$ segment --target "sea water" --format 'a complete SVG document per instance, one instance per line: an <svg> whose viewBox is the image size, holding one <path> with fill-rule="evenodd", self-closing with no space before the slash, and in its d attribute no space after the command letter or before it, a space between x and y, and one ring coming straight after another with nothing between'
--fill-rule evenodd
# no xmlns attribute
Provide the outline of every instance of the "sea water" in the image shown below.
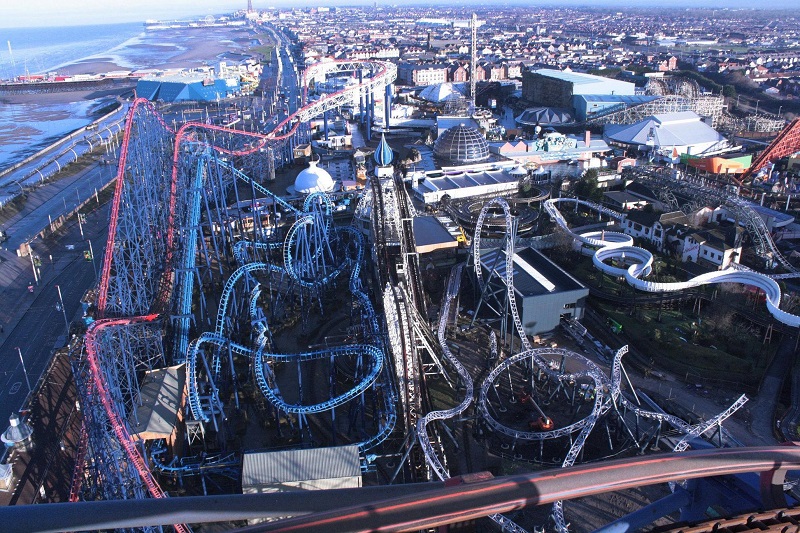
<svg viewBox="0 0 800 533"><path fill-rule="evenodd" d="M45 73L56 71L61 67L87 58L117 56L113 52L124 48L133 41L144 38L144 26L140 23L59 27L24 28L0 29L0 78L8 79L27 74Z"/></svg>
<svg viewBox="0 0 800 533"><path fill-rule="evenodd" d="M44 73L57 71L59 67L92 58L111 58L121 67L134 67L126 59L125 51L145 38L144 28L140 22L123 24L84 26L0 29L0 78L8 79L28 73ZM0 98L0 170L5 169L67 134L90 123L94 118L94 111L103 106L103 99L66 102L62 99L55 103L46 99L29 98L23 103L10 103Z"/></svg>

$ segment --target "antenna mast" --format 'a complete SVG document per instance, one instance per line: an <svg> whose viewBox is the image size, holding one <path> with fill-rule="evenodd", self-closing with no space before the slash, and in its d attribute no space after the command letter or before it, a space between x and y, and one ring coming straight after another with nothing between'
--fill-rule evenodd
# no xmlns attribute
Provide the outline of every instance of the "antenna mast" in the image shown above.
<svg viewBox="0 0 800 533"><path fill-rule="evenodd" d="M16 68L12 50L12 48L10 40L7 41L7 42L9 54L11 59L12 69L12 79L15 78L16 74Z"/></svg>
<svg viewBox="0 0 800 533"><path fill-rule="evenodd" d="M470 23L471 39L470 79L470 96L473 111L476 107L476 79L477 57L477 51L476 47L477 43L477 15L473 12Z"/></svg>

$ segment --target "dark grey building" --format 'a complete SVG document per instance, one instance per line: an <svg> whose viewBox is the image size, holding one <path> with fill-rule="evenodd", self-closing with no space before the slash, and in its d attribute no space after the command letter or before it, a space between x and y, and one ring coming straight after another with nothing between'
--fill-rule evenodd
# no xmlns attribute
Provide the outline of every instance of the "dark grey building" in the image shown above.
<svg viewBox="0 0 800 533"><path fill-rule="evenodd" d="M528 335L535 335L554 330L559 324L562 317L583 319L589 289L567 273L537 250L526 248L516 252L513 260L514 270L513 275L516 301L524 328ZM485 279L490 279L490 270L494 271L491 282L499 289L504 289L505 271L505 252L501 250L493 250L484 254L481 259Z"/></svg>

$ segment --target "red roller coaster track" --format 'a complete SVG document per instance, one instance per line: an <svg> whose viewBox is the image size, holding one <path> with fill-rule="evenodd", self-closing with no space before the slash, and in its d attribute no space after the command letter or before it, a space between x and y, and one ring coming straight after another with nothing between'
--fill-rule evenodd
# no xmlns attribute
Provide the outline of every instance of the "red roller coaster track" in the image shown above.
<svg viewBox="0 0 800 533"><path fill-rule="evenodd" d="M128 155L131 132L138 112L143 111L152 113L167 131L175 134L170 190L165 270L162 276L161 287L170 287L173 274L172 256L175 239L176 213L178 194L178 170L182 144L189 140L190 133L200 130L217 131L253 138L256 142L246 150L233 151L217 146L211 147L219 153L237 156L253 154L270 142L285 140L294 135L301 122L327 109L341 105L341 98L350 93L357 93L377 83L391 83L396 72L389 63L373 62L332 62L334 66L346 66L364 64L376 69L369 83L360 83L302 107L282 121L271 133L265 135L238 131L202 123L186 123L176 133L168 126L153 105L148 100L140 98L134 101L128 113L120 154L115 191L113 196L106 249L98 285L97 305L99 320L91 325L85 337L86 352L92 380L114 431L129 459L138 472L152 497L161 498L166 496L150 472L144 459L126 429L126 423L118 414L105 384L97 355L98 350L97 335L105 328L127 326L138 323L151 322L159 318L157 314L135 317L104 319L107 307L109 283L112 274L113 258L126 171L129 164ZM77 493L80 487L80 476L76 475L72 485L71 501L77 500ZM162 289L156 309L164 309L170 292ZM278 135L291 121L295 121L288 131ZM186 531L185 526L175 525L178 532ZM325 64L323 68L329 68L331 64ZM82 464L79 457L78 466Z"/></svg>

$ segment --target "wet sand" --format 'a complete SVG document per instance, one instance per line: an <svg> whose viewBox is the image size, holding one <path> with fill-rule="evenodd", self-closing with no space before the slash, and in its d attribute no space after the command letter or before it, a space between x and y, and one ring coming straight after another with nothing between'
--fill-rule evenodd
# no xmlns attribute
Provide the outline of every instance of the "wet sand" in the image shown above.
<svg viewBox="0 0 800 533"><path fill-rule="evenodd" d="M220 61L222 54L246 52L253 34L249 29L238 27L224 28L200 28L163 30L147 32L141 41L128 45L117 54L83 60L57 69L60 75L105 74L111 72L126 72L149 69L166 70L212 66Z"/></svg>
<svg viewBox="0 0 800 533"><path fill-rule="evenodd" d="M104 57L96 57L80 61L56 69L59 75L71 76L82 74L94 75L115 72L131 72L145 70L154 70L158 71L196 68L202 66L213 66L220 61L222 55L228 53L238 54L246 52L250 45L253 34L249 29L238 27L222 28L195 28L162 30L146 32L142 39ZM7 104L21 103L60 104L96 99L117 94L125 90L121 89L108 91L69 91L50 93L4 95L0 98L0 103ZM131 80L130 86L135 85L135 80Z"/></svg>

